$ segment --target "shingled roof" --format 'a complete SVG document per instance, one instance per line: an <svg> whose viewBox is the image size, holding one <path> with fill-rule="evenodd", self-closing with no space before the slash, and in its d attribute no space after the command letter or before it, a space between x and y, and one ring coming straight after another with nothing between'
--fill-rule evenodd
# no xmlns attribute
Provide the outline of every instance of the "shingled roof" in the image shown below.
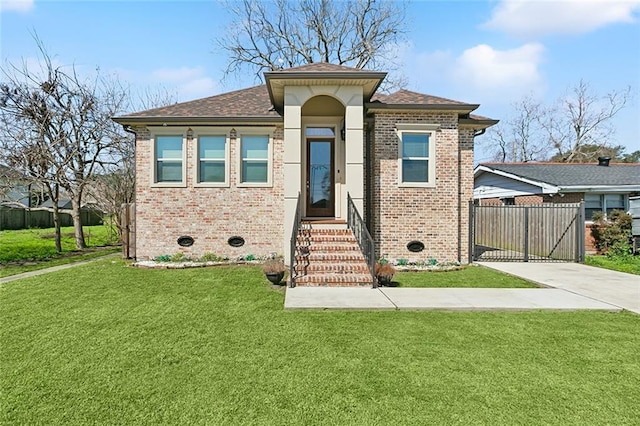
<svg viewBox="0 0 640 426"><path fill-rule="evenodd" d="M245 89L238 90L209 97L153 109L134 113L122 117L118 119L135 118L227 118L234 119L239 117L254 118L279 118L278 114L272 110L266 84Z"/></svg>
<svg viewBox="0 0 640 426"><path fill-rule="evenodd" d="M233 121L246 122L282 122L282 117L274 107L266 84L195 100L133 113L113 118L118 122L123 124L165 122L229 122ZM395 109L438 109L443 108L456 110L463 114L468 114L479 106L449 99L406 90L400 90L391 94L375 94L370 102L366 104L367 108ZM316 79L324 73L331 78L353 78L359 82L361 78L374 81L383 77L387 74L327 63L315 63L293 68L265 73L267 79L277 80L279 76L306 78L306 73ZM498 121L474 115L466 121L482 123L490 126ZM373 91L378 86L373 85Z"/></svg>
<svg viewBox="0 0 640 426"><path fill-rule="evenodd" d="M497 170L530 180L554 185L562 188L571 187L640 185L640 163L617 163L606 166L600 166L596 164L538 163L483 163L479 165L492 170Z"/></svg>

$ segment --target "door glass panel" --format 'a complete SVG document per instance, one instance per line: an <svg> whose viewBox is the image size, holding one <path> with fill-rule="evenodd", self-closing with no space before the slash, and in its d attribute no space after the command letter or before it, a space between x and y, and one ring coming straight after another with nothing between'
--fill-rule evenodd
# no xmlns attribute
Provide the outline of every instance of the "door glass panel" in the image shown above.
<svg viewBox="0 0 640 426"><path fill-rule="evenodd" d="M309 145L309 199L311 208L330 208L331 186L331 142L327 141L312 141Z"/></svg>

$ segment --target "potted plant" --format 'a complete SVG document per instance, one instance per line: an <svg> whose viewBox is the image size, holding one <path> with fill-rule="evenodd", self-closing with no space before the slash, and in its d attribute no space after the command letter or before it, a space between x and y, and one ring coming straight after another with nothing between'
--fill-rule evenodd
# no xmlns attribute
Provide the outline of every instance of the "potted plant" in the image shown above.
<svg viewBox="0 0 640 426"><path fill-rule="evenodd" d="M282 280L283 280L285 272L285 266L283 260L274 259L270 259L263 264L263 270L268 280L275 285L279 285Z"/></svg>
<svg viewBox="0 0 640 426"><path fill-rule="evenodd" d="M391 284L394 275L396 271L394 267L389 263L385 261L378 261L375 266L375 273L377 280L379 284L387 286Z"/></svg>

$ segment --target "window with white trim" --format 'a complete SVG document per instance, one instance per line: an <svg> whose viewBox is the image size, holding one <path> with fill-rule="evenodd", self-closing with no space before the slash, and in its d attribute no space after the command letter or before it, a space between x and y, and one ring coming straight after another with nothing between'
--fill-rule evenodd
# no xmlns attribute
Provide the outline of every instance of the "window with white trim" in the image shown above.
<svg viewBox="0 0 640 426"><path fill-rule="evenodd" d="M227 135L198 135L197 140L197 182L200 184L208 184L212 186L223 186L228 184L228 155L229 151L228 146Z"/></svg>
<svg viewBox="0 0 640 426"><path fill-rule="evenodd" d="M155 158L154 179L155 183L161 183L174 184L184 182L184 140L183 135L157 135L154 139L154 154Z"/></svg>
<svg viewBox="0 0 640 426"><path fill-rule="evenodd" d="M399 144L398 166L399 172L399 186L405 186L428 187L435 185L435 131L427 130L398 130Z"/></svg>
<svg viewBox="0 0 640 426"><path fill-rule="evenodd" d="M244 134L240 136L240 177L239 181L241 185L250 186L268 186L271 182L271 144L270 135L266 134Z"/></svg>

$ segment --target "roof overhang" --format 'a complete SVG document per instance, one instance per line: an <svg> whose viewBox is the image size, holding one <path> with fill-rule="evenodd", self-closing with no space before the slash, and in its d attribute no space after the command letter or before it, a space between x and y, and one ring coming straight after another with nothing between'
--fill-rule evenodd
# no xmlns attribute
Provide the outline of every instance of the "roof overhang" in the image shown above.
<svg viewBox="0 0 640 426"><path fill-rule="evenodd" d="M473 111L479 107L479 104L390 104L378 102L367 102L365 106L368 113L372 113L393 110L394 112L413 111L437 111L456 112L460 114L467 114Z"/></svg>
<svg viewBox="0 0 640 426"><path fill-rule="evenodd" d="M465 128L469 129L478 130L486 129L498 123L500 120L488 119L461 118L460 117L458 124L460 128Z"/></svg>
<svg viewBox="0 0 640 426"><path fill-rule="evenodd" d="M272 71L264 73L266 83L271 101L276 111L282 114L284 107L284 90L286 86L329 86L333 85L342 86L359 86L363 87L363 96L365 102L369 101L388 73L383 72L363 71L333 71L329 72L325 71L310 72L298 71Z"/></svg>
<svg viewBox="0 0 640 426"><path fill-rule="evenodd" d="M553 194L557 193L562 189L559 186L531 179L525 178L521 176L506 172L483 165L480 165L475 168L474 173L474 179L476 179L483 173L490 173L510 179L525 183L531 185L536 186L541 188L541 193L546 194Z"/></svg>
<svg viewBox="0 0 640 426"><path fill-rule="evenodd" d="M560 192L565 193L585 192L600 193L621 193L640 192L640 185L593 185L571 186L566 186L560 187Z"/></svg>
<svg viewBox="0 0 640 426"><path fill-rule="evenodd" d="M169 125L173 126L184 125L199 125L203 124L214 125L223 125L228 124L232 125L247 124L265 125L282 123L284 118L280 116L266 117L253 117L249 116L227 117L151 117L122 116L120 117L114 117L113 120L124 126L133 126L137 125L154 126L160 126Z"/></svg>

